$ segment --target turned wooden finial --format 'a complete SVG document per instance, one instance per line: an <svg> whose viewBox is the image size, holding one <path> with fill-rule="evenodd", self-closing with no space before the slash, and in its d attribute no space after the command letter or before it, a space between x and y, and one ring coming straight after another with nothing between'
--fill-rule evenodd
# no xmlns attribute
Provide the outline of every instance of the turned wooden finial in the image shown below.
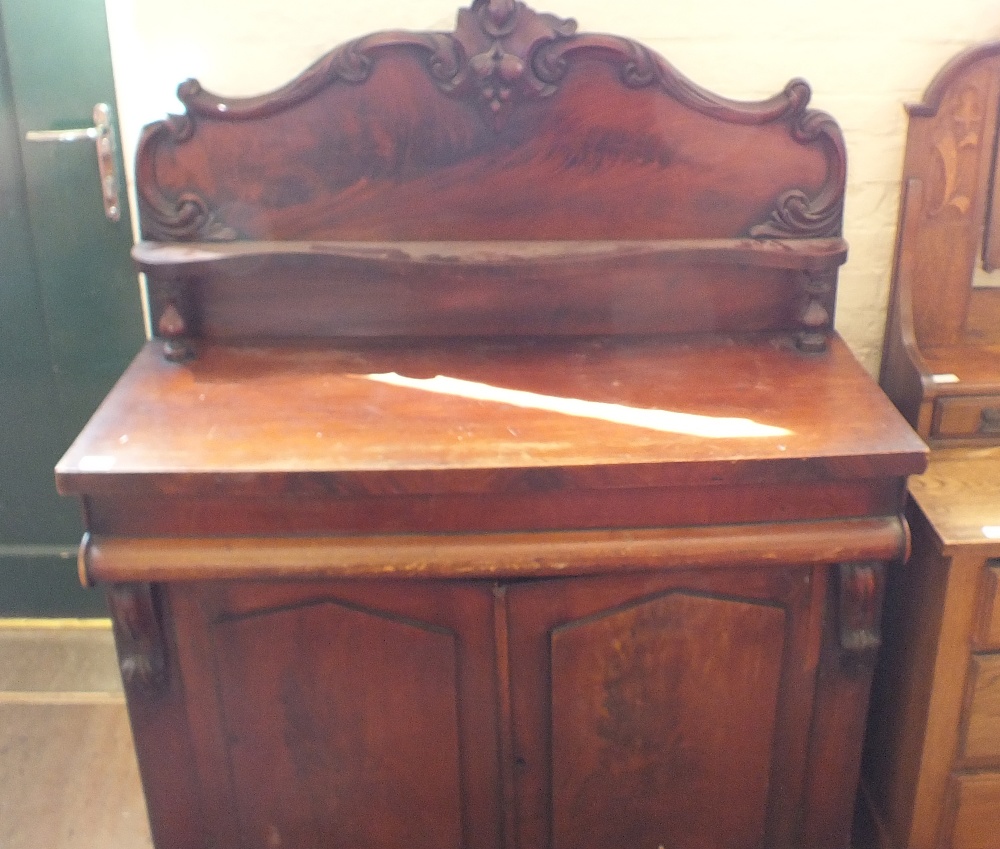
<svg viewBox="0 0 1000 849"><path fill-rule="evenodd" d="M163 352L166 359L172 362L184 362L191 359L196 355L191 340L192 332L191 321L185 317L189 310L189 299L181 289L175 289L164 301L158 318L155 325L156 336L163 340Z"/></svg>

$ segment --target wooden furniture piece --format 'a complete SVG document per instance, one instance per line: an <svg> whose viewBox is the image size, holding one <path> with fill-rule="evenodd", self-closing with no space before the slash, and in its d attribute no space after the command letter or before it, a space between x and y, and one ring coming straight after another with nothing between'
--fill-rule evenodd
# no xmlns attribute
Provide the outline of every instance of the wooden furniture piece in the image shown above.
<svg viewBox="0 0 1000 849"><path fill-rule="evenodd" d="M883 846L912 849L994 847L1000 832L1000 704L997 683L1000 636L997 602L1000 544L1000 291L987 273L996 267L1000 242L996 174L998 101L1000 97L1000 42L963 52L936 76L921 103L911 107L898 247L882 375L883 387L933 448L928 472L910 480L913 559L890 583L886 604L885 647L876 677L864 771L865 798Z"/></svg>
<svg viewBox="0 0 1000 849"><path fill-rule="evenodd" d="M995 185L998 103L1000 96L1000 43L991 43L959 55L941 70L925 93L922 103L909 106L910 123L903 177L903 191L888 329L883 355L881 383L900 410L932 447L990 445L1000 440L1000 275L989 274L1000 266L1000 182Z"/></svg>
<svg viewBox="0 0 1000 849"><path fill-rule="evenodd" d="M108 590L154 836L159 848L611 849L615 847L845 847L878 624L883 565L904 555L908 535L901 515L905 476L924 467L926 450L832 330L845 166L842 136L830 116L806 109L809 88L799 80L761 104L729 103L694 86L643 46L615 36L576 34L574 24L505 0L475 0L452 34L387 32L335 49L284 89L258 99L222 100L187 82L179 90L188 112L147 128L136 164L144 240L134 254L148 277L157 339L143 351L56 469L60 490L83 498L88 532L80 552L84 578Z"/></svg>

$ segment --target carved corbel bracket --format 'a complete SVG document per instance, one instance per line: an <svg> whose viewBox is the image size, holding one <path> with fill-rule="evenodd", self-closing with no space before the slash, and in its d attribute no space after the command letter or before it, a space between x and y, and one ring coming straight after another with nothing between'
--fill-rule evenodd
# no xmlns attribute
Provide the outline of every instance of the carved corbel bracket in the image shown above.
<svg viewBox="0 0 1000 849"><path fill-rule="evenodd" d="M827 271L822 273L803 272L800 279L800 284L803 294L800 308L796 318L800 328L796 334L796 346L805 353L821 353L827 350L828 335L832 327L832 309L836 278L836 271Z"/></svg>
<svg viewBox="0 0 1000 849"><path fill-rule="evenodd" d="M167 683L166 658L162 629L152 586L145 583L112 584L106 591L114 626L121 674L126 688L140 687L151 690L161 690Z"/></svg>
<svg viewBox="0 0 1000 849"><path fill-rule="evenodd" d="M837 564L836 570L837 608L837 629L842 661L847 671L859 674L874 667L876 655L881 645L881 611L884 565L876 561Z"/></svg>

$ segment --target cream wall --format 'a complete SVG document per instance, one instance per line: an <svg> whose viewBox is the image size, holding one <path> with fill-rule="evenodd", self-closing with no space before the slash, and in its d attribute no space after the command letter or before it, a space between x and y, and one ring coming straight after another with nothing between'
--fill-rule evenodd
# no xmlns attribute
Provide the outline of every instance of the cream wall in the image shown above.
<svg viewBox="0 0 1000 849"><path fill-rule="evenodd" d="M877 369L888 287L905 129L904 102L916 100L939 67L964 46L1000 36L1000 7L995 0L880 0L760 0L532 0L536 9L578 19L581 30L612 32L637 38L652 46L695 82L732 99L759 99L775 93L793 76L803 76L813 85L813 106L832 112L843 128L848 145L849 167L845 234L852 252L841 277L837 327L869 369ZM140 126L180 107L172 95L179 81L194 76L210 91L229 96L256 94L279 86L339 42L373 31L391 28L452 30L458 0L354 0L170 0L106 0L126 160L131 161Z"/></svg>

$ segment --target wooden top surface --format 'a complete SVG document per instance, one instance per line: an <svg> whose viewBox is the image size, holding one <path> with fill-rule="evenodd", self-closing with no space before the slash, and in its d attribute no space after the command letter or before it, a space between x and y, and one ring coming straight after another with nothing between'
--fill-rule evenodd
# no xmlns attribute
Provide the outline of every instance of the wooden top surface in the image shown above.
<svg viewBox="0 0 1000 849"><path fill-rule="evenodd" d="M837 337L826 355L804 356L787 339L710 337L677 339L422 343L396 347L331 346L299 347L204 346L197 360L181 366L165 362L154 344L145 348L56 468L62 493L128 491L138 477L168 493L227 491L258 494L281 491L284 475L336 475L340 488L356 485L360 492L486 491L507 485L503 470L567 470L584 487L651 486L742 481L871 478L907 474L923 469L925 448Z"/></svg>
<svg viewBox="0 0 1000 849"><path fill-rule="evenodd" d="M946 382L935 382L935 395L944 395L993 394L1000 392L1000 345L983 345L969 344L927 350L924 354L924 359L931 375L946 376Z"/></svg>
<svg viewBox="0 0 1000 849"><path fill-rule="evenodd" d="M943 550L947 551L950 547L972 545L983 549L984 556L1000 556L1000 447L985 448L954 448L933 451L925 474L910 478L909 486L912 497L935 529Z"/></svg>

